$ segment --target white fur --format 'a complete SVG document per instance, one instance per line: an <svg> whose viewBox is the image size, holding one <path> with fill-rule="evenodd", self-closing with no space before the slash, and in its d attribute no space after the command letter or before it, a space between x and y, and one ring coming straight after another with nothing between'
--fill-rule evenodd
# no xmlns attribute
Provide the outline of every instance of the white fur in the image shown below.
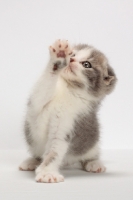
<svg viewBox="0 0 133 200"><path fill-rule="evenodd" d="M106 169L102 163L102 162L98 160L93 160L95 161L91 161L87 163L85 167L86 171L90 172L99 173L104 172Z"/></svg>
<svg viewBox="0 0 133 200"><path fill-rule="evenodd" d="M67 83L64 79L65 75L72 79L77 79L77 77L72 75L69 69L68 70L64 69L62 70L62 74L60 77L58 73L54 73L52 69L54 61L60 60L60 61L64 60L61 58L57 58L53 53L51 48L51 57L46 69L42 76L36 85L31 96L31 104L28 108L26 118L29 123L32 135L33 143L29 148L29 149L33 156L38 157L42 157L43 161L41 165L36 169L36 181L41 182L58 182L63 181L63 176L59 174L59 169L61 165L66 163L70 165L76 163L81 160L90 159L95 157L98 153L98 144L83 156L76 156L68 155L67 151L69 147L67 142L65 140L66 135L72 130L77 116L82 114L88 114L88 106L91 112L91 101L95 100L93 96L89 96L87 92L83 90L77 89L75 90L68 88ZM44 162L51 154L53 151L57 156L55 160L47 166L45 166ZM30 163L27 161L20 166L24 170L28 169ZM57 42L54 48L57 48ZM34 164L31 169L35 168ZM70 46L69 49L70 52Z"/></svg>
<svg viewBox="0 0 133 200"><path fill-rule="evenodd" d="M64 181L64 177L61 175L56 171L49 171L51 172L48 171L47 173L46 169L44 170L40 170L42 171L38 174L37 175L35 179L37 182L51 183L55 183L62 182Z"/></svg>

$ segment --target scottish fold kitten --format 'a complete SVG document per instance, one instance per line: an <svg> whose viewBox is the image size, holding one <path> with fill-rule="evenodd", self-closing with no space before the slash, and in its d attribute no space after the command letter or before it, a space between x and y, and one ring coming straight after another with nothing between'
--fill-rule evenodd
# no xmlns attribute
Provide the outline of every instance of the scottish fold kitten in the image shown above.
<svg viewBox="0 0 133 200"><path fill-rule="evenodd" d="M89 172L104 172L105 168L99 157L99 125L97 117L97 113L100 103L106 95L111 93L114 88L116 81L116 76L112 68L109 66L108 61L104 54L91 46L80 44L72 47L66 40L58 40L49 48L50 54L50 59L44 72L36 84L28 102L25 124L25 137L27 141L28 147L32 157L24 161L19 168L21 170L35 170L36 174L35 181L40 182L51 183L64 181L64 178L59 169L68 166L77 166Z"/></svg>

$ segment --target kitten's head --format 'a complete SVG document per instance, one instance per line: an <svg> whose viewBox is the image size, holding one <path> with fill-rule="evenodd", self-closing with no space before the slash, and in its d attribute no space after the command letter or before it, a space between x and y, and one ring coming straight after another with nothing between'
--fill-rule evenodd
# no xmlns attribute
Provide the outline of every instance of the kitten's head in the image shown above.
<svg viewBox="0 0 133 200"><path fill-rule="evenodd" d="M104 54L92 47L87 45L78 45L74 47L73 55L70 59L70 64L66 67L63 70L61 75L72 87L84 89L89 93L94 96L97 97L104 97L105 95L110 93L113 89L117 80L114 72L112 68L109 66L108 61Z"/></svg>

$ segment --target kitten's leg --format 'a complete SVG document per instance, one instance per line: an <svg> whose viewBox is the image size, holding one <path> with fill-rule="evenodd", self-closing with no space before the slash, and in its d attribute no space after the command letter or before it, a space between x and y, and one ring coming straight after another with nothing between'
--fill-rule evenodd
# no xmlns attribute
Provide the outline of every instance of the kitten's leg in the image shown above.
<svg viewBox="0 0 133 200"><path fill-rule="evenodd" d="M93 148L89 150L87 154L84 156L84 160L83 158L81 162L82 168L82 169L88 172L98 173L103 172L106 170L106 169L103 164L101 160L100 159L100 154L99 143L97 143Z"/></svg>
<svg viewBox="0 0 133 200"><path fill-rule="evenodd" d="M62 161L67 151L69 145L67 141L65 139L65 133L62 133L62 131L60 128L59 123L57 127L58 129L59 130L49 132L49 138L47 142L46 149L45 153L43 157L43 161L40 166L36 169L36 181L39 182L60 182L64 181L64 177L59 173L59 169L62 163ZM55 73L58 69L63 67L67 65L67 64L70 60L70 56L72 52L71 48L67 41L65 40L58 40L48 49L50 49L51 59L53 63L53 71L55 71Z"/></svg>
<svg viewBox="0 0 133 200"><path fill-rule="evenodd" d="M100 159L100 155L99 142L95 144L95 146L89 150L83 155L81 157L77 156L77 157L71 154L67 154L64 159L64 166L62 167L67 168L71 168L82 169L86 171L91 172L97 173L104 172L106 169L103 164L101 160Z"/></svg>
<svg viewBox="0 0 133 200"><path fill-rule="evenodd" d="M43 161L40 166L36 169L36 181L39 182L44 182L48 183L60 182L64 181L64 177L59 173L59 169L62 164L62 161L67 151L69 145L67 141L65 141L65 137L56 137L58 138L49 139L49 140L46 146L46 152L44 156Z"/></svg>
<svg viewBox="0 0 133 200"><path fill-rule="evenodd" d="M90 172L96 173L100 173L105 171L106 169L103 164L100 160L96 159L97 160L89 160L81 161L82 166L83 170Z"/></svg>
<svg viewBox="0 0 133 200"><path fill-rule="evenodd" d="M63 166L63 168L70 169L82 169L88 172L99 173L104 172L106 169L103 164L100 160L87 160L83 161L78 161L72 164L68 164L67 166L67 164Z"/></svg>
<svg viewBox="0 0 133 200"><path fill-rule="evenodd" d="M29 158L27 159L20 164L19 169L19 170L26 171L31 171L35 170L37 166L41 163L41 159L37 158Z"/></svg>

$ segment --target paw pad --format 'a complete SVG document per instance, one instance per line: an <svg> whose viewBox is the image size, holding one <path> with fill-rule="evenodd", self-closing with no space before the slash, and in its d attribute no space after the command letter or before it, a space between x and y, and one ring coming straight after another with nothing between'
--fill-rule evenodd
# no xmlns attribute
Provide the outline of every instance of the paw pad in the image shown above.
<svg viewBox="0 0 133 200"><path fill-rule="evenodd" d="M59 58L66 58L66 57L71 55L72 53L72 49L69 44L67 40L58 40L56 41L55 42L51 47L50 45L49 49L52 57L53 56Z"/></svg>

